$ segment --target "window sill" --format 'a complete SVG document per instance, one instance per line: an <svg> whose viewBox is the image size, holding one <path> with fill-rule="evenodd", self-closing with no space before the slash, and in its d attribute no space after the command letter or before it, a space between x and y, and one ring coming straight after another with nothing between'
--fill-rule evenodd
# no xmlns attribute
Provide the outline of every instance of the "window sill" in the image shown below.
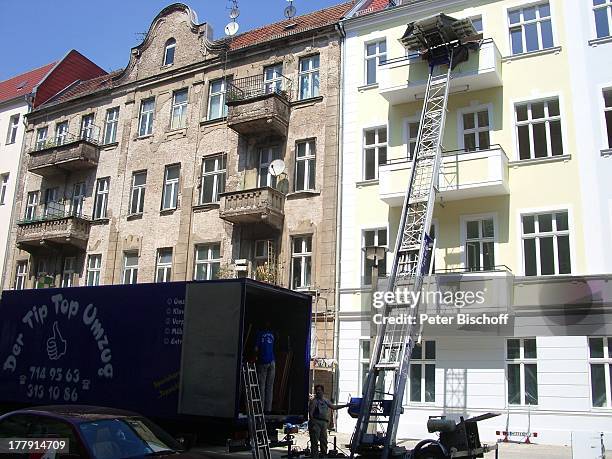
<svg viewBox="0 0 612 459"><path fill-rule="evenodd" d="M209 203L196 205L192 206L192 211L195 212L200 212L214 209L218 209L220 207L220 203L216 202L217 203Z"/></svg>
<svg viewBox="0 0 612 459"><path fill-rule="evenodd" d="M563 48L560 46L554 47L541 50L534 51L517 54L513 55L505 56L502 58L502 62L511 62L515 60L519 60L525 58L534 57L543 55L554 54L559 54Z"/></svg>
<svg viewBox="0 0 612 459"><path fill-rule="evenodd" d="M92 225L101 225L108 224L110 220L109 218L99 218L95 219L92 219L91 222Z"/></svg>
<svg viewBox="0 0 612 459"><path fill-rule="evenodd" d="M321 192L320 190L300 190L302 191L297 191L286 194L286 198L289 199L309 198L310 197L318 196L322 193Z"/></svg>
<svg viewBox="0 0 612 459"><path fill-rule="evenodd" d="M612 42L612 35L608 36L594 39L588 41L588 45L594 47L598 46L598 45L607 43Z"/></svg>
<svg viewBox="0 0 612 459"><path fill-rule="evenodd" d="M217 124L226 123L227 121L227 115L223 117L203 120L200 121L200 126L214 125Z"/></svg>
<svg viewBox="0 0 612 459"><path fill-rule="evenodd" d="M537 158L511 161L507 164L512 167L516 167L537 164L543 163L558 162L562 161L567 162L571 159L571 155L567 154L567 155L554 156L542 158Z"/></svg>
<svg viewBox="0 0 612 459"><path fill-rule="evenodd" d="M294 288L291 290L307 295L309 295L313 296L317 294L315 293L318 292L310 287L305 287L303 288Z"/></svg>
<svg viewBox="0 0 612 459"><path fill-rule="evenodd" d="M607 148L609 149L602 149L600 153L602 157L612 157L612 148Z"/></svg>
<svg viewBox="0 0 612 459"><path fill-rule="evenodd" d="M380 184L378 179L370 179L372 180L367 180L356 182L356 187L358 188L372 186Z"/></svg>
<svg viewBox="0 0 612 459"><path fill-rule="evenodd" d="M134 141L143 140L154 137L153 136L153 134L147 134L149 135L139 136L138 135L135 139L134 137Z"/></svg>
<svg viewBox="0 0 612 459"><path fill-rule="evenodd" d="M292 107L310 106L322 101L323 100L323 96L319 96L315 97L304 99L293 101L291 104Z"/></svg>
<svg viewBox="0 0 612 459"><path fill-rule="evenodd" d="M114 149L118 146L118 142L114 142L110 143L101 145L101 149L104 150L110 150Z"/></svg>
<svg viewBox="0 0 612 459"><path fill-rule="evenodd" d="M374 83L372 84L368 84L360 86L356 89L360 92L364 92L368 90L375 89L376 89L380 86L379 85L378 83Z"/></svg>
<svg viewBox="0 0 612 459"><path fill-rule="evenodd" d="M165 132L165 136L166 140L170 139L174 137L186 137L187 133L187 127L180 127L182 128L170 129Z"/></svg>
<svg viewBox="0 0 612 459"><path fill-rule="evenodd" d="M165 209L160 210L160 215L170 215L174 213L178 208L177 206L177 208L173 208Z"/></svg>
<svg viewBox="0 0 612 459"><path fill-rule="evenodd" d="M134 220L142 219L143 215L143 213L134 213L136 214L131 214L127 215L126 219L129 221Z"/></svg>

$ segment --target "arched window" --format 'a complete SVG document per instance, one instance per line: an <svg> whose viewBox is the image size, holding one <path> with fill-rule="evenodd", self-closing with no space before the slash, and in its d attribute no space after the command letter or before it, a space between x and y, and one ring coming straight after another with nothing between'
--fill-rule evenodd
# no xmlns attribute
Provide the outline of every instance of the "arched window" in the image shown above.
<svg viewBox="0 0 612 459"><path fill-rule="evenodd" d="M174 38L170 38L166 43L165 47L163 64L164 66L171 65L173 64L174 60L176 45L176 41Z"/></svg>

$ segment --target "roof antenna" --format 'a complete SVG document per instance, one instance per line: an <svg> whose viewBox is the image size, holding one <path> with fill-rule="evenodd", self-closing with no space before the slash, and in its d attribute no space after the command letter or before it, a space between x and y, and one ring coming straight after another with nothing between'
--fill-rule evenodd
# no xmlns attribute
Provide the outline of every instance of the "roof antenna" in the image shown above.
<svg viewBox="0 0 612 459"><path fill-rule="evenodd" d="M240 13L238 6L238 0L231 0L231 5L228 9L230 10L229 17L232 20L225 26L225 34L230 37L231 37L237 33L239 28L239 24L236 21Z"/></svg>
<svg viewBox="0 0 612 459"><path fill-rule="evenodd" d="M286 1L290 4L284 9L284 14L287 19L290 19L294 17L297 11L293 3L294 0L288 0Z"/></svg>

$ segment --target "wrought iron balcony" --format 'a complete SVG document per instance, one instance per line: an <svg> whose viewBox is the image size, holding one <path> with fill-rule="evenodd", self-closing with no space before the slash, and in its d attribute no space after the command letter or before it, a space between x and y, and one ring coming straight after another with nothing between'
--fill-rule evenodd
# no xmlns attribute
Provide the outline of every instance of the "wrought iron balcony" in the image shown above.
<svg viewBox="0 0 612 459"><path fill-rule="evenodd" d="M283 226L285 195L279 191L269 187L265 187L239 191L228 192L220 194L220 217L225 220L237 224L252 224L263 223L275 229L281 230Z"/></svg>
<svg viewBox="0 0 612 459"><path fill-rule="evenodd" d="M28 165L28 171L45 177L56 175L62 173L70 172L93 168L97 167L99 158L99 146L97 137L92 134L77 136L67 133L47 140L37 141L34 145L28 152L30 157Z"/></svg>
<svg viewBox="0 0 612 459"><path fill-rule="evenodd" d="M271 130L278 135L286 136L289 122L289 104L291 97L292 81L282 75L273 81L265 80L263 74L234 80L228 83L227 95L228 117L228 125L237 132L244 135L249 135L267 133Z"/></svg>
<svg viewBox="0 0 612 459"><path fill-rule="evenodd" d="M17 222L18 228L16 241L18 248L34 253L47 249L59 249L66 246L80 250L86 249L91 223L90 218L82 214L82 202L61 201L53 202L28 208L24 219Z"/></svg>

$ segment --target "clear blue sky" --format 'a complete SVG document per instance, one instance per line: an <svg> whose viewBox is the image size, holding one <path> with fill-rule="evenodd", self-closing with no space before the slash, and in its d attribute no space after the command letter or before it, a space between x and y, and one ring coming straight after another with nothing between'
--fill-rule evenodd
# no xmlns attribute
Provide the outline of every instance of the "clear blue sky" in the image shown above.
<svg viewBox="0 0 612 459"><path fill-rule="evenodd" d="M74 48L108 71L124 67L128 61L130 48L140 43L138 33L147 31L151 22L160 10L174 1L168 0L0 0L0 40L3 58L0 68L0 81L59 59L69 50ZM238 0L240 32L283 19L283 10L288 4L287 0ZM224 28L229 20L227 7L232 3L225 0L185 0L187 4L197 13L199 22L207 22L213 25L215 38L222 38ZM345 0L293 0L299 15L339 3Z"/></svg>

